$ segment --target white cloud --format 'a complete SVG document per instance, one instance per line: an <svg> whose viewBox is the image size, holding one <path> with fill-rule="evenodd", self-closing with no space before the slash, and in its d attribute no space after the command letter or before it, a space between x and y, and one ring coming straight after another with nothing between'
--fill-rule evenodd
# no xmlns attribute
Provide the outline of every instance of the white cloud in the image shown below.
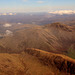
<svg viewBox="0 0 75 75"><path fill-rule="evenodd" d="M0 15L16 15L16 13L0 13Z"/></svg>
<svg viewBox="0 0 75 75"><path fill-rule="evenodd" d="M9 30L6 30L6 34L3 36L12 36L13 34L13 32Z"/></svg>
<svg viewBox="0 0 75 75"><path fill-rule="evenodd" d="M37 1L37 3L41 3L40 4L45 2L43 1Z"/></svg>
<svg viewBox="0 0 75 75"><path fill-rule="evenodd" d="M2 13L4 14L0 14L3 15L7 15L7 13Z"/></svg>
<svg viewBox="0 0 75 75"><path fill-rule="evenodd" d="M52 12L54 11L50 12L49 13L62 15L65 14L75 14L75 10L58 10L60 11L56 11Z"/></svg>
<svg viewBox="0 0 75 75"><path fill-rule="evenodd" d="M8 15L16 15L16 13L8 13Z"/></svg>
<svg viewBox="0 0 75 75"><path fill-rule="evenodd" d="M7 23L2 26L6 27L11 27L13 25Z"/></svg>
<svg viewBox="0 0 75 75"><path fill-rule="evenodd" d="M23 23L16 23L20 25Z"/></svg>
<svg viewBox="0 0 75 75"><path fill-rule="evenodd" d="M25 2L29 0L21 0Z"/></svg>

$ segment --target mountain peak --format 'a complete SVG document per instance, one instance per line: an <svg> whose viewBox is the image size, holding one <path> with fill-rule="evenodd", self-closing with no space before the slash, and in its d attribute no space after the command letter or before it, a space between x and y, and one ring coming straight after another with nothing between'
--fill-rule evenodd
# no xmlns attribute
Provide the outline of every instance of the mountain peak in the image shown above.
<svg viewBox="0 0 75 75"><path fill-rule="evenodd" d="M71 27L67 25L57 22L55 23L54 23L46 25L46 27L50 27L51 29L51 27L63 30L67 31L72 32Z"/></svg>

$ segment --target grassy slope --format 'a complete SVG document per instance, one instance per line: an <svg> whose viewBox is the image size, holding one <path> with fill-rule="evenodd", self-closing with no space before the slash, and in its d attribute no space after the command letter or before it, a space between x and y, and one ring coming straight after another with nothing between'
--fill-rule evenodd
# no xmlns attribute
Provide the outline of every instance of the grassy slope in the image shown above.
<svg viewBox="0 0 75 75"><path fill-rule="evenodd" d="M74 49L69 49L67 54L66 52L66 55L74 59L75 59L75 50Z"/></svg>
<svg viewBox="0 0 75 75"><path fill-rule="evenodd" d="M5 54L7 53L3 54L1 52L0 57L0 75L16 75L14 74L19 75L49 75L47 74L53 75L53 72L51 71L52 70L47 67L43 65L34 57L30 55L24 53L20 54Z"/></svg>
<svg viewBox="0 0 75 75"><path fill-rule="evenodd" d="M52 71L52 67L50 68L40 63L38 59L37 58L26 53L18 54L8 54L4 53L3 55L1 52L0 57L0 75L16 75L14 74L19 75L54 75L54 72Z"/></svg>
<svg viewBox="0 0 75 75"><path fill-rule="evenodd" d="M26 72L28 68L27 68L25 64L24 65L22 61L19 61L21 60L17 57L20 55L16 54L8 54L4 53L3 55L1 52L0 57L0 75L16 75L14 74L19 75L25 75L23 74L27 75Z"/></svg>

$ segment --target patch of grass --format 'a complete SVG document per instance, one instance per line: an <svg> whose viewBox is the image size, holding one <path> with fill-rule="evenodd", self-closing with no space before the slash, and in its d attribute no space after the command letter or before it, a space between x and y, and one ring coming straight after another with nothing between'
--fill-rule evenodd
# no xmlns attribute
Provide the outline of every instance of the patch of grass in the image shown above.
<svg viewBox="0 0 75 75"><path fill-rule="evenodd" d="M68 50L67 56L71 57L71 58L75 59L75 51L71 49L72 50Z"/></svg>
<svg viewBox="0 0 75 75"><path fill-rule="evenodd" d="M75 59L75 52L74 45L73 45L68 49L67 53L67 57L68 56L72 58Z"/></svg>

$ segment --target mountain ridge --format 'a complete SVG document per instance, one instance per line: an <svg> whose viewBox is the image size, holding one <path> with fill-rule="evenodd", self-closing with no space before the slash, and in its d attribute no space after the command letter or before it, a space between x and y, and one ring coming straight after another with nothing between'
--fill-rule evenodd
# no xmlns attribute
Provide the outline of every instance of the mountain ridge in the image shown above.
<svg viewBox="0 0 75 75"><path fill-rule="evenodd" d="M42 50L32 48L28 48L23 51L19 53L0 53L0 74L3 75L16 75L14 74L19 75L42 75L40 74L47 75L74 75L75 73L75 60L71 58L64 55L58 54L53 53L44 51Z"/></svg>

